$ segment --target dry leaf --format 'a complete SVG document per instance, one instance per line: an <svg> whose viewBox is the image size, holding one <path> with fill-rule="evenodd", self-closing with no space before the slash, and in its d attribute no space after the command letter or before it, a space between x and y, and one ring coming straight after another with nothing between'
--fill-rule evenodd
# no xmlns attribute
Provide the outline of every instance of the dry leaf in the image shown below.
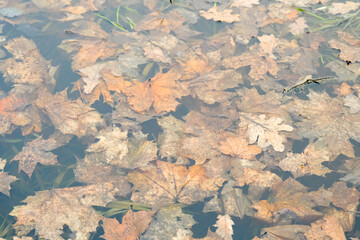
<svg viewBox="0 0 360 240"><path fill-rule="evenodd" d="M259 5L259 0L234 0L232 4L231 3L231 7L245 7L250 8L255 6L252 5Z"/></svg>
<svg viewBox="0 0 360 240"><path fill-rule="evenodd" d="M332 86L334 87L334 93L341 96L345 96L353 93L353 88L349 85L346 83L344 82L340 85L336 85Z"/></svg>
<svg viewBox="0 0 360 240"><path fill-rule="evenodd" d="M325 215L323 218L311 224L311 228L305 233L306 238L309 240L327 239L346 240L345 236L344 231L337 218L333 216L329 216Z"/></svg>
<svg viewBox="0 0 360 240"><path fill-rule="evenodd" d="M281 217L284 211L289 213L293 220L297 220L296 218L305 221L312 221L320 218L322 215L321 213L314 210L313 207L317 206L319 203L315 202L316 198L313 197L303 185L291 178L289 178L283 182L280 182L272 186L273 192L275 193L274 197L274 201L270 202L266 200L262 200L254 204L251 206L257 210L255 217L267 222L277 222L282 220ZM328 199L328 206L330 203L330 199ZM321 204L325 204L322 201Z"/></svg>
<svg viewBox="0 0 360 240"><path fill-rule="evenodd" d="M294 129L291 126L283 123L284 119L277 117L271 117L269 118L264 114L257 115L253 114L241 114L240 117L241 122L239 126L241 127L247 125L249 138L249 143L251 144L257 142L257 145L262 148L265 148L271 145L275 151L283 152L285 148L283 144L286 140L284 136L280 135L280 131L291 131Z"/></svg>
<svg viewBox="0 0 360 240"><path fill-rule="evenodd" d="M350 114L356 114L360 112L360 101L359 97L349 94L350 95L346 95L344 99L344 106L351 108L348 110Z"/></svg>
<svg viewBox="0 0 360 240"><path fill-rule="evenodd" d="M249 168L244 168L243 170L243 174L239 175L236 175L235 179L238 186L250 185L260 187L270 187L275 183L280 182L281 178L275 174L270 172L271 171L266 171Z"/></svg>
<svg viewBox="0 0 360 240"><path fill-rule="evenodd" d="M326 144L333 157L337 156L341 153L350 157L354 157L354 152L353 147L349 140L351 138L360 141L360 130L358 122L360 121L359 114L349 114L347 110L343 105L343 101L339 98L330 98L327 93L319 93L311 91L308 95L310 100L304 100L296 99L292 102L289 102L287 107L289 111L298 116L301 114L302 121L296 123L298 132L301 136L313 140L317 138Z"/></svg>
<svg viewBox="0 0 360 240"><path fill-rule="evenodd" d="M79 100L69 100L67 97L66 90L52 95L48 92L43 92L39 94L39 98L36 100L36 104L49 118L53 124L58 130L64 134L73 134L82 137L86 135L95 135L98 131L98 127L101 127L104 123L104 122L99 113L89 106L84 104Z"/></svg>
<svg viewBox="0 0 360 240"><path fill-rule="evenodd" d="M292 34L295 35L299 35L304 33L306 31L304 30L310 27L306 24L306 21L304 17L300 17L296 19L295 22L294 22L289 25L289 29Z"/></svg>
<svg viewBox="0 0 360 240"><path fill-rule="evenodd" d="M108 240L116 240L120 239L125 240L134 240L138 239L147 228L149 224L152 219L152 216L154 212L142 211L135 212L130 210L123 216L121 225L116 219L104 219L102 226L104 229L105 234L102 237Z"/></svg>
<svg viewBox="0 0 360 240"><path fill-rule="evenodd" d="M60 235L62 234L64 225L68 226L72 232L76 233L76 239L85 240L89 238L91 232L95 232L100 220L104 219L101 215L92 208L93 205L104 206L115 198L109 191L113 186L99 184L95 185L58 189L54 189L36 192L34 196L29 196L23 201L26 205L15 206L10 215L18 217L14 227L19 236L26 234L35 228L37 234L47 239L59 240L63 239Z"/></svg>
<svg viewBox="0 0 360 240"><path fill-rule="evenodd" d="M237 14L233 14L231 9L225 9L222 11L218 11L218 8L215 6L211 8L208 11L200 10L200 15L209 20L210 19L214 20L215 21L226 22L230 23L241 20L239 15Z"/></svg>
<svg viewBox="0 0 360 240"><path fill-rule="evenodd" d="M340 42L336 40L333 39L329 41L330 48L331 47L336 49L340 49L341 53L340 52L339 57L341 60L355 62L360 62L360 48L347 45L346 43Z"/></svg>
<svg viewBox="0 0 360 240"><path fill-rule="evenodd" d="M255 145L249 145L248 141L246 136L240 135L240 133L237 134L227 134L229 135L224 138L226 139L218 144L220 144L219 149L222 153L243 158L250 159L254 159L257 154L261 153L262 149Z"/></svg>
<svg viewBox="0 0 360 240"><path fill-rule="evenodd" d="M289 171L293 174L295 178L300 177L307 174L312 174L321 176L325 176L325 174L331 172L331 170L324 166L321 162L330 161L330 154L328 150L323 148L315 143L310 143L306 148L303 153L298 154L290 153L287 154L287 157L279 162L279 167L285 171Z"/></svg>
<svg viewBox="0 0 360 240"><path fill-rule="evenodd" d="M176 240L175 236L176 237L181 230L190 231L191 227L197 222L193 218L193 216L188 214L183 213L182 208L176 205L171 205L161 209L157 212L145 233L141 237L142 239L161 240L167 239ZM188 239L186 238L180 238L179 240Z"/></svg>
<svg viewBox="0 0 360 240"><path fill-rule="evenodd" d="M217 222L213 226L217 227L216 234L223 238L221 239L228 240L232 240L233 230L232 225L233 227L234 223L231 218L228 214L224 215L219 215L218 218Z"/></svg>
<svg viewBox="0 0 360 240"><path fill-rule="evenodd" d="M133 171L128 174L128 179L134 185L131 200L135 202L140 202L151 206L157 209L167 205L172 204L178 201L182 203L190 204L197 201L201 201L206 197L211 196L216 193L216 192L223 183L224 179L218 178L210 178L206 175L206 171L204 167L200 165L195 165L188 168L170 163L161 161L157 161L155 166L151 166L144 170Z"/></svg>
<svg viewBox="0 0 360 240"><path fill-rule="evenodd" d="M148 110L152 105L158 114L159 113L165 111L174 111L180 103L175 99L188 95L188 91L186 85L180 84L179 80L182 76L180 72L172 69L165 73L160 72L154 76L151 80L143 83L137 81L131 86L125 89L124 91L128 98L128 101L132 109L138 112L143 112Z"/></svg>
<svg viewBox="0 0 360 240"><path fill-rule="evenodd" d="M1 192L6 195L10 197L10 188L11 190L10 184L15 181L19 179L15 176L10 175L6 172L0 172L0 192Z"/></svg>
<svg viewBox="0 0 360 240"><path fill-rule="evenodd" d="M269 237L267 238L269 239L279 240L282 239L300 240L304 239L304 233L310 229L310 227L305 225L282 225L278 226L263 228L262 230L263 236Z"/></svg>
<svg viewBox="0 0 360 240"><path fill-rule="evenodd" d="M51 152L53 150L67 143L63 141L59 141L59 138L55 139L55 138L44 139L40 137L30 142L26 143L21 152L16 155L11 161L19 161L19 166L18 171L24 171L30 178L35 168L38 163L45 165L53 165L57 164L57 156Z"/></svg>
<svg viewBox="0 0 360 240"><path fill-rule="evenodd" d="M349 12L353 11L359 8L360 7L360 3L348 1L344 2L346 3L338 3L336 2L332 3L332 7L331 8L327 8L329 9L329 13L334 14L345 14Z"/></svg>

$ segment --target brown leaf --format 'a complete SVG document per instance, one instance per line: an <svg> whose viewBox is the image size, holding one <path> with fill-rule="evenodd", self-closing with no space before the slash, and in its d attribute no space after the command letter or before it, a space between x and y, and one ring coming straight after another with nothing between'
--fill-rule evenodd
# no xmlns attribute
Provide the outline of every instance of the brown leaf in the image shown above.
<svg viewBox="0 0 360 240"><path fill-rule="evenodd" d="M45 165L53 165L57 164L57 156L51 152L53 150L65 144L67 142L59 140L59 138L55 139L55 138L44 139L40 137L32 141L27 143L23 148L20 153L19 153L10 161L19 161L19 167L18 169L19 173L22 169L30 178L35 168L38 163Z"/></svg>
<svg viewBox="0 0 360 240"><path fill-rule="evenodd" d="M110 184L104 185L99 184L95 185L58 189L54 189L36 192L34 196L29 196L23 201L26 205L15 206L10 215L17 217L17 221L14 226L15 230L21 235L25 235L35 228L37 234L47 239L59 240L63 239L60 235L62 234L64 225L68 226L72 232L76 232L76 239L88 239L90 232L95 232L100 220L105 219L101 215L92 208L93 205L104 206L115 198L109 191L112 187Z"/></svg>
<svg viewBox="0 0 360 240"><path fill-rule="evenodd" d="M338 3L336 2L332 3L332 7L329 8L329 13L334 14L345 14L349 12L353 11L359 8L360 7L360 3L348 1L344 2L346 3Z"/></svg>
<svg viewBox="0 0 360 240"><path fill-rule="evenodd" d="M120 239L125 240L134 240L138 239L147 228L149 224L152 219L154 212L144 211L134 212L130 210L123 216L121 225L116 219L105 219L102 226L104 229L105 234L102 237L109 240L116 240Z"/></svg>
<svg viewBox="0 0 360 240"><path fill-rule="evenodd" d="M318 141L323 142L323 146L327 146L333 157L337 156L341 153L350 157L354 156L353 146L349 140L351 138L356 140L360 140L360 128L358 122L360 121L359 114L350 114L344 106L341 98L330 98L327 93L319 93L311 91L308 96L310 100L304 100L296 99L287 105L287 109L295 115L301 115L302 121L295 123L298 127L297 132L303 137L311 139L319 138ZM339 129L339 131L334 131L334 129Z"/></svg>
<svg viewBox="0 0 360 240"><path fill-rule="evenodd" d="M129 172L128 177L129 181L134 184L134 190L131 199L132 201L144 203L150 205L155 208L159 208L173 203L177 201L183 203L190 204L197 201L202 201L205 197L212 196L220 187L224 180L220 178L211 178L207 177L205 168L203 166L197 165L192 166L187 169L185 166L180 166L170 163L161 161L157 161L155 166L151 166L145 170Z"/></svg>
<svg viewBox="0 0 360 240"><path fill-rule="evenodd" d="M353 204L357 205L360 197L360 193L354 188L349 188L347 187L345 182L335 182L332 187L328 189L329 191L333 192L333 197L332 202L335 206L343 209L346 210L348 209L348 206L352 207Z"/></svg>
<svg viewBox="0 0 360 240"><path fill-rule="evenodd" d="M218 218L217 222L213 226L217 227L216 234L223 238L225 240L232 240L233 230L232 225L233 227L234 223L231 218L228 214L224 215L219 215Z"/></svg>
<svg viewBox="0 0 360 240"><path fill-rule="evenodd" d="M238 134L226 134L229 135L224 138L226 139L218 144L220 144L219 149L222 153L227 154L232 156L236 156L241 158L252 159L254 160L256 155L262 152L261 148L255 145L249 145L249 140L248 142L247 137L240 133L236 133Z"/></svg>
<svg viewBox="0 0 360 240"><path fill-rule="evenodd" d="M344 43L333 39L329 41L330 48L331 47L336 49L340 49L341 53L340 52L339 57L341 60L355 62L360 62L360 48L358 47L350 46L345 43Z"/></svg>
<svg viewBox="0 0 360 240"><path fill-rule="evenodd" d="M1 191L4 195L5 194L10 197L10 188L11 190L10 184L19 179L15 176L10 175L9 176L7 172L0 172L0 193Z"/></svg>
<svg viewBox="0 0 360 240"><path fill-rule="evenodd" d="M222 11L218 11L218 8L215 6L211 8L208 11L200 10L200 15L209 20L210 19L214 20L215 21L226 22L230 23L241 20L239 15L237 14L233 14L231 9L225 9Z"/></svg>
<svg viewBox="0 0 360 240"><path fill-rule="evenodd" d="M304 238L304 235L307 230L311 227L304 225L281 225L279 226L278 226L263 228L261 232L269 239L277 239L275 240L285 239L300 240Z"/></svg>
<svg viewBox="0 0 360 240"><path fill-rule="evenodd" d="M276 216L281 216L281 212L285 210L291 212L294 216L299 218L304 221L312 221L320 218L322 215L321 213L314 210L313 207L317 205L316 201L314 201L314 197L308 194L306 187L305 187L298 182L291 178L289 178L283 182L273 185L272 188L275 194L274 199L272 202L266 200L262 200L251 206L257 210L255 217L267 222L275 222L281 220Z"/></svg>
<svg viewBox="0 0 360 240"><path fill-rule="evenodd" d="M292 172L295 178L300 177L307 174L312 174L321 176L325 176L325 174L332 171L326 167L322 165L322 162L329 161L330 159L330 154L328 150L323 148L315 143L312 143L307 146L303 153L299 154L288 153L287 157L279 162L279 167L283 169L284 171L288 171Z"/></svg>
<svg viewBox="0 0 360 240"><path fill-rule="evenodd" d="M325 215L323 218L311 224L311 228L305 233L306 238L309 240L327 239L346 240L346 239L343 228L342 227L339 223L338 219L336 217L332 216Z"/></svg>
<svg viewBox="0 0 360 240"><path fill-rule="evenodd" d="M66 90L52 95L48 92L43 92L39 94L39 98L36 100L36 104L49 118L55 127L59 130L64 134L72 134L76 135L80 137L87 135L95 135L98 131L97 127L103 126L104 122L99 113L92 108L87 105L83 104L80 100L69 100L67 97Z"/></svg>
<svg viewBox="0 0 360 240"><path fill-rule="evenodd" d="M143 83L135 81L133 86L128 87L124 92L128 97L128 101L132 109L138 112L143 112L148 110L152 105L157 113L165 111L174 111L180 103L175 99L188 95L188 91L186 85L182 84L178 81L182 75L179 71L172 69L165 73L160 72L154 76L151 80Z"/></svg>

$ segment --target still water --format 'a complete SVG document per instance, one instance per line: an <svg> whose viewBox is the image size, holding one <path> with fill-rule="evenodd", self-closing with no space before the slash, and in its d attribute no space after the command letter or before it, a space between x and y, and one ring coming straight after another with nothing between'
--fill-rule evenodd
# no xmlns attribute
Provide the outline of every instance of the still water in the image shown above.
<svg viewBox="0 0 360 240"><path fill-rule="evenodd" d="M89 0L0 0L0 237L6 239L329 239L358 239L360 235L358 211L360 164L360 87L359 83L360 5L357 1L279 0L172 0Z"/></svg>

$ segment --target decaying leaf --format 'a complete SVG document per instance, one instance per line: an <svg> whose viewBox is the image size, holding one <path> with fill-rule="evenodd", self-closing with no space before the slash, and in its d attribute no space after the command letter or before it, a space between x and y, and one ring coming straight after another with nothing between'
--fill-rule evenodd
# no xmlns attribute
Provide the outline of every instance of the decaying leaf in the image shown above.
<svg viewBox="0 0 360 240"><path fill-rule="evenodd" d="M304 238L304 235L306 231L310 229L310 227L305 225L281 225L279 226L278 226L263 228L261 232L264 237L268 237L264 239L285 239L300 240Z"/></svg>
<svg viewBox="0 0 360 240"><path fill-rule="evenodd" d="M350 114L343 105L343 101L339 98L330 98L327 93L319 93L310 91L309 96L310 100L304 101L305 100L296 99L287 106L288 110L294 114L301 115L303 119L295 124L298 128L297 130L300 135L307 138L312 139L318 138L326 144L333 157L338 155L341 153L350 157L354 157L354 152L353 147L349 140L351 138L358 141L360 140L359 136L360 130L358 122L360 121L359 114Z"/></svg>
<svg viewBox="0 0 360 240"><path fill-rule="evenodd" d="M179 234L178 232L182 230L191 232L191 227L196 223L192 215L187 214L183 213L181 207L176 205L173 205L166 207L159 210L154 217L154 220L150 224L147 230L142 236L143 239L159 240L168 239L176 239L175 237ZM183 237L179 239L184 239Z"/></svg>
<svg viewBox="0 0 360 240"><path fill-rule="evenodd" d="M331 170L324 166L321 162L330 161L330 154L328 150L318 146L315 142L306 147L303 153L298 154L290 153L287 154L287 157L279 162L279 167L281 167L284 171L288 171L292 172L295 178L300 177L307 174L313 174L323 176L327 173L331 172Z"/></svg>
<svg viewBox="0 0 360 240"><path fill-rule="evenodd" d="M10 214L17 217L17 221L14 227L19 236L25 235L33 229L41 236L47 239L61 240L64 239L60 236L63 232L64 225L68 226L72 232L76 234L76 239L85 240L89 238L91 232L96 231L99 221L104 219L101 215L92 208L92 205L104 206L115 198L109 191L113 186L97 184L88 186L75 187L60 189L53 189L36 192L35 196L29 196L24 201L26 205L16 206Z"/></svg>
<svg viewBox="0 0 360 240"><path fill-rule="evenodd" d="M177 202L189 204L197 201L201 201L206 197L213 195L223 183L224 179L218 178L211 178L207 177L205 168L200 165L195 165L188 168L170 163L161 161L157 161L155 166L152 166L142 170L133 171L128 174L129 181L134 184L134 188L131 200L135 202L139 202L150 205L154 208L159 208Z"/></svg>
<svg viewBox="0 0 360 240"><path fill-rule="evenodd" d="M344 2L346 3L334 2L332 3L332 7L329 8L329 13L334 14L345 14L349 12L353 11L359 8L360 7L360 3L349 1Z"/></svg>
<svg viewBox="0 0 360 240"><path fill-rule="evenodd" d="M207 19L211 19L215 21L226 22L230 23L241 20L239 15L235 14L233 14L231 9L225 9L222 11L218 11L218 8L215 6L211 8L208 11L200 10L200 15Z"/></svg>
<svg viewBox="0 0 360 240"><path fill-rule="evenodd" d="M285 124L283 119L279 117L268 117L264 114L254 115L256 114L241 114L240 117L241 122L240 127L246 126L247 124L249 139L250 144L257 142L257 145L262 148L265 148L272 145L275 151L283 152L285 148L283 144L286 140L284 136L279 132L285 131L289 132L293 130L293 127L287 124Z"/></svg>
<svg viewBox="0 0 360 240"><path fill-rule="evenodd" d="M57 156L51 152L53 150L65 144L67 141L61 141L60 136L56 139L54 138L44 139L40 137L28 143L23 147L22 151L15 156L11 161L19 161L19 167L18 171L20 172L21 170L28 174L30 178L35 168L38 163L45 165L53 165L57 164Z"/></svg>
<svg viewBox="0 0 360 240"><path fill-rule="evenodd" d="M67 97L66 91L62 91L52 95L48 92L43 92L39 94L39 98L36 100L36 104L47 116L55 127L64 134L74 134L80 137L87 135L95 135L98 131L98 127L101 127L104 123L104 122L99 113L89 106L81 102L81 100L69 100Z"/></svg>
<svg viewBox="0 0 360 240"><path fill-rule="evenodd" d="M154 212L144 211L135 212L130 210L122 217L122 225L115 219L104 219L102 226L104 229L105 234L102 237L109 240L116 240L120 239L127 240L133 240L138 239L141 235L147 228L149 224L152 219Z"/></svg>
<svg viewBox="0 0 360 240"><path fill-rule="evenodd" d="M311 228L305 233L306 238L310 240L315 240L328 238L331 239L345 240L346 238L343 229L339 223L338 219L337 218L333 216L329 216L325 215L323 218L311 224Z"/></svg>
<svg viewBox="0 0 360 240"><path fill-rule="evenodd" d="M360 48L358 47L349 46L348 44L347 44L333 39L329 41L329 45L333 48L338 49L340 49L341 53L340 52L339 57L341 60L355 62L360 62L360 56L359 58L360 52Z"/></svg>
<svg viewBox="0 0 360 240"><path fill-rule="evenodd" d="M226 214L227 215L219 215L216 224L213 225L216 227L217 227L216 233L225 240L232 240L233 231L232 227L234 224L234 223L231 218L230 215Z"/></svg>
<svg viewBox="0 0 360 240"><path fill-rule="evenodd" d="M16 176L9 175L7 172L0 172L0 192L9 196L10 196L10 188L11 190L10 184L18 179Z"/></svg>

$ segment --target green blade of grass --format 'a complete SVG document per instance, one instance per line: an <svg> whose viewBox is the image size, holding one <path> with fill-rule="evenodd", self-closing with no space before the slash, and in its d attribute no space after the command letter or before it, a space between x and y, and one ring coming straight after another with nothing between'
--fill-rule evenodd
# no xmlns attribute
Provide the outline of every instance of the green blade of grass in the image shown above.
<svg viewBox="0 0 360 240"><path fill-rule="evenodd" d="M127 30L125 28L109 19L106 17L99 14L96 14L96 15L112 24L114 26L122 30L127 32Z"/></svg>
<svg viewBox="0 0 360 240"><path fill-rule="evenodd" d="M301 12L303 12L310 15L315 17L323 21L325 21L327 20L315 14L309 12L303 9L297 7L296 9Z"/></svg>

